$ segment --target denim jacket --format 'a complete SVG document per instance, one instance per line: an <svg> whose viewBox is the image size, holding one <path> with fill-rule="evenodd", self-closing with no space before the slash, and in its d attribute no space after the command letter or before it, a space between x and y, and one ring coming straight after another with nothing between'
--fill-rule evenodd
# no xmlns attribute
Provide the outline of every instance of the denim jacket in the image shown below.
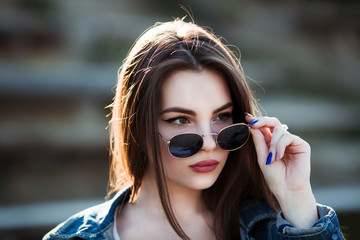
<svg viewBox="0 0 360 240"><path fill-rule="evenodd" d="M293 227L290 223L283 218L281 212L276 214L266 203L258 203L253 205L241 215L241 221L245 227L246 240L258 239L285 240L313 240L344 239L339 224L335 211L329 207L318 204L317 206L320 219L314 224L312 228L306 229L301 229ZM43 240L85 239L92 240L113 239L114 217L117 206L129 200L130 193L130 189L124 189L118 193L110 200L106 202L90 208L76 214L64 222L60 224L44 236Z"/></svg>

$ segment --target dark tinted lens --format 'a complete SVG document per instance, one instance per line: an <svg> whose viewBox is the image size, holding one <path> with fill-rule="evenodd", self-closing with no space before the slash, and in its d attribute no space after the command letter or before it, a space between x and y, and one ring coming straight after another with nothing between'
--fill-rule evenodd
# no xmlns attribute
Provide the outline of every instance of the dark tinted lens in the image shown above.
<svg viewBox="0 0 360 240"><path fill-rule="evenodd" d="M182 134L176 136L171 139L169 146L169 150L172 155L178 158L184 158L192 156L200 150L203 144L203 141L202 137L196 134Z"/></svg>
<svg viewBox="0 0 360 240"><path fill-rule="evenodd" d="M247 126L245 125L236 125L229 127L222 130L218 135L217 140L218 144L222 149L227 150L235 150L239 148L244 144L245 144L249 136L249 130Z"/></svg>

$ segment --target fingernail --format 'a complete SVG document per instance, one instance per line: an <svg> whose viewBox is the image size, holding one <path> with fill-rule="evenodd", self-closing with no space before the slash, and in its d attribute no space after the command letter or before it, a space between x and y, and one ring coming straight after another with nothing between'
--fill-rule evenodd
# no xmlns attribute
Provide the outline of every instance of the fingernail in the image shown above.
<svg viewBox="0 0 360 240"><path fill-rule="evenodd" d="M257 123L259 120L255 120L251 122L250 121L249 125L253 125Z"/></svg>
<svg viewBox="0 0 360 240"><path fill-rule="evenodd" d="M271 162L272 156L272 152L270 152L267 158L266 165L269 165Z"/></svg>
<svg viewBox="0 0 360 240"><path fill-rule="evenodd" d="M247 112L245 112L245 115L247 115L253 118L255 118L253 115Z"/></svg>

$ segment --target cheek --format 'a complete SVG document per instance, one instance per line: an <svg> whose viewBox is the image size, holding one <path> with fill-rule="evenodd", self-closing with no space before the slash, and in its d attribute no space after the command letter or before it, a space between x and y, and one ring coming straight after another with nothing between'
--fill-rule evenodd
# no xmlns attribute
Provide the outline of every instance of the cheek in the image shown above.
<svg viewBox="0 0 360 240"><path fill-rule="evenodd" d="M229 156L229 152L228 151L220 150L218 157L218 160L221 162L222 166L222 167L226 164L228 156Z"/></svg>
<svg viewBox="0 0 360 240"><path fill-rule="evenodd" d="M178 159L174 158L169 152L168 148L168 144L163 141L161 141L160 144L161 160L162 158L163 165L165 169L173 168Z"/></svg>
<svg viewBox="0 0 360 240"><path fill-rule="evenodd" d="M165 142L160 138L159 140L160 146L161 157L164 159L164 158L168 158L170 155L169 151L168 150L168 144Z"/></svg>
<svg viewBox="0 0 360 240"><path fill-rule="evenodd" d="M174 157L169 153L168 146L163 140L160 144L160 149L162 162L165 170L166 175L169 176L175 175L178 173L176 172L181 172L185 167L186 169L186 163L184 166L184 161L180 161L182 160Z"/></svg>

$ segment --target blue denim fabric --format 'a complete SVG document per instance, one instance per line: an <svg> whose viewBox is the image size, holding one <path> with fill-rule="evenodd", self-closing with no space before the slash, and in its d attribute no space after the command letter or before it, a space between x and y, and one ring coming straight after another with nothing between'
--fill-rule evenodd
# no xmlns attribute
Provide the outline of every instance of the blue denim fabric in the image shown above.
<svg viewBox="0 0 360 240"><path fill-rule="evenodd" d="M247 207L242 213L242 218L240 222L244 229L247 240L257 239L286 240L311 240L334 239L344 240L344 238L341 232L338 220L335 211L329 207L318 204L318 211L320 218L312 228L306 229L295 228L287 221L283 217L281 212L275 213L268 204L264 202L260 202ZM117 206L122 203L128 201L131 193L129 188L124 190L116 194L113 199L78 213L59 225L44 236L43 240L80 239L96 240L109 239L109 235L112 237L112 230L114 223L114 217Z"/></svg>
<svg viewBox="0 0 360 240"><path fill-rule="evenodd" d="M95 206L78 213L68 219L64 222L60 224L44 236L42 240L77 239L100 240L109 239L106 236L108 232L113 226L115 213L117 206L123 202L127 202L129 199L131 193L130 189L124 189L116 194L113 199L104 203Z"/></svg>
<svg viewBox="0 0 360 240"><path fill-rule="evenodd" d="M317 204L318 213L320 218L313 226L312 228L302 229L293 227L291 223L284 219L281 211L276 214L268 204L264 202L259 203L247 207L248 210L242 214L243 221L246 233L246 239L260 239L283 240L329 240L333 239L344 240L344 237L340 229L340 226L335 211L330 207L319 204Z"/></svg>

